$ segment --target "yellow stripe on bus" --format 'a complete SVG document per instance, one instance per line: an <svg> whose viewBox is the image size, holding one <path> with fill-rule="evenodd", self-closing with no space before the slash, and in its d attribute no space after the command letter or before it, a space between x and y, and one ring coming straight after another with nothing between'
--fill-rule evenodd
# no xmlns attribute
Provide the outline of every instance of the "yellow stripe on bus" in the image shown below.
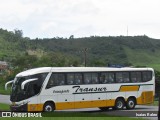
<svg viewBox="0 0 160 120"><path fill-rule="evenodd" d="M38 111L43 111L43 104L28 104L28 110L29 112Z"/></svg>
<svg viewBox="0 0 160 120"><path fill-rule="evenodd" d="M113 107L115 104L116 97L115 99L105 100L98 100L86 101L64 102L56 102L55 105L56 108L54 109L58 110L73 109L84 108L101 107ZM154 92L152 91L144 91L146 92L142 92L141 96L136 99L138 105L139 104L148 104L153 102L154 100ZM28 111L43 111L43 105L45 104L28 104ZM138 91L139 87L138 89L139 86L134 86L132 89L132 86L123 86L122 88L121 86L121 91L126 91L124 90L129 89L129 91ZM126 97L125 100L127 100ZM128 87L130 88L127 88Z"/></svg>
<svg viewBox="0 0 160 120"><path fill-rule="evenodd" d="M99 107L114 106L115 102L115 100L97 100L93 101L85 101L69 102L59 102L55 103L56 107L56 110L60 110L71 109L86 108ZM43 111L43 104L28 104L28 111L32 112L35 111Z"/></svg>
<svg viewBox="0 0 160 120"><path fill-rule="evenodd" d="M120 91L121 92L136 91L140 90L139 89L139 86L121 86Z"/></svg>
<svg viewBox="0 0 160 120"><path fill-rule="evenodd" d="M72 109L85 108L99 107L114 106L115 102L115 100L96 100L92 101L84 101L70 102L60 102L56 103L56 110Z"/></svg>

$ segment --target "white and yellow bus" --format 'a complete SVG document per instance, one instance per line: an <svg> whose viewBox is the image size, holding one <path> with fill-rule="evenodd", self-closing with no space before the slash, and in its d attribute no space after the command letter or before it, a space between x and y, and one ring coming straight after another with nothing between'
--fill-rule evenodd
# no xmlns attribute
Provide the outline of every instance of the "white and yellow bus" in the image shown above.
<svg viewBox="0 0 160 120"><path fill-rule="evenodd" d="M41 68L38 68L25 71L20 73L16 75L15 79L6 83L5 88L10 83L12 83L12 90L10 98L11 102L11 111L49 111L69 109L88 108L98 107L102 110L106 110L111 107L115 109L122 109L125 107L128 109L134 109L136 105L140 105L152 103L154 99L155 89L155 79L154 70L151 68L116 68L94 67L45 67Z"/></svg>

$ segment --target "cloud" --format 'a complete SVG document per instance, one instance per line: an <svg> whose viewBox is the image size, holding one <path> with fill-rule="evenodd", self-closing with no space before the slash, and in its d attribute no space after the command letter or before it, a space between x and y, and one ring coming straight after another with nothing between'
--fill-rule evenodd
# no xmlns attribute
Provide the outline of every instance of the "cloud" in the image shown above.
<svg viewBox="0 0 160 120"><path fill-rule="evenodd" d="M1 4L0 5L0 26L5 29L14 30L15 28L22 29L24 33L24 35L32 38L41 37L39 38L60 36L63 37L68 37L73 34L77 37L82 37L94 35L105 36L114 35L112 36L119 35L127 35L127 25L129 30L129 35L143 35L145 34L151 37L156 38L160 38L159 32L160 30L160 10L159 6L160 2L159 0L33 0L0 0Z"/></svg>

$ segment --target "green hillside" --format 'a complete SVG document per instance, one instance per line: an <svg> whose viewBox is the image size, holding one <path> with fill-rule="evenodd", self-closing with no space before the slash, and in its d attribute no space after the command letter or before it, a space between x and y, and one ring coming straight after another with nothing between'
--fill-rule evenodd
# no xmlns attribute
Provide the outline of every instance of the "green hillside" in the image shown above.
<svg viewBox="0 0 160 120"><path fill-rule="evenodd" d="M160 61L159 62L160 56L160 40L154 39L152 39L146 36L133 36L135 37L130 36L126 37L124 36L121 36L117 37L92 37L86 38L66 39L43 39L37 40L38 44L42 46L48 51L52 51L56 52L58 51L73 55L82 57L83 53L78 51L81 51L85 49L83 48L88 48L87 54L89 63L90 66L98 64L99 65L107 65L108 63L117 64L129 64L143 66L148 66L152 65L156 66L159 65Z"/></svg>
<svg viewBox="0 0 160 120"><path fill-rule="evenodd" d="M6 60L11 59L19 55L25 54L24 53L26 49L26 46L28 46L28 40L24 40L26 39L21 37L23 36L20 36L17 34L13 32L9 32L6 30L0 29L0 58L1 60L5 59Z"/></svg>
<svg viewBox="0 0 160 120"><path fill-rule="evenodd" d="M30 38L24 38L22 31L16 29L13 33L6 30L0 29L0 60L6 60L14 63L18 59L27 55L27 60L30 56L32 57L36 57L36 61L38 61L38 63L33 62L34 66L45 66L63 66L64 64L54 65L58 62L64 62L65 66L73 65L72 62L79 66L83 66L84 62L84 49L87 48L87 66L107 66L108 63L115 64L120 64L140 66L146 66L153 67L160 70L160 40L150 38L146 36L124 36L110 37L112 36L104 37L95 36L83 38L74 38L73 36L68 39L66 38L55 38L47 39L49 38L41 39L35 39L31 40ZM42 62L47 62L47 65Z"/></svg>

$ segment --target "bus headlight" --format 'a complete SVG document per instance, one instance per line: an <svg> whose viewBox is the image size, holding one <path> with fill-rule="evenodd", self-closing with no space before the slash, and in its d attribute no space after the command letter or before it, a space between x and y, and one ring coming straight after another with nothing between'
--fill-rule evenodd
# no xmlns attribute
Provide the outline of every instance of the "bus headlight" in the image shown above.
<svg viewBox="0 0 160 120"><path fill-rule="evenodd" d="M23 105L28 104L28 101L23 101L23 102L18 105L18 106L22 106Z"/></svg>

